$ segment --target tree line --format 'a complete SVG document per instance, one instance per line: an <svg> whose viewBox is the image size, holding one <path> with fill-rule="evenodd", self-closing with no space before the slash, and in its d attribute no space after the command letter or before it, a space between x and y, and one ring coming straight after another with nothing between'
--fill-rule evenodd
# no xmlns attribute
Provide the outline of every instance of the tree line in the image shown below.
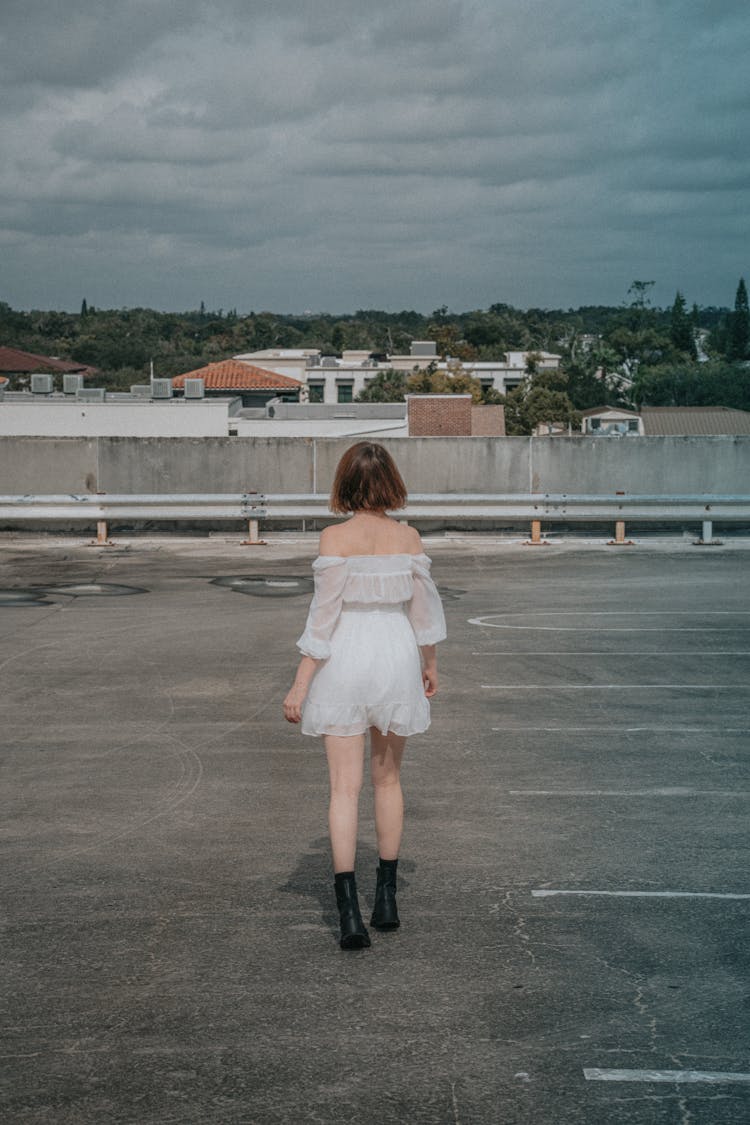
<svg viewBox="0 0 750 1125"><path fill-rule="evenodd" d="M671 306L662 309L651 304L652 281L634 281L620 306L586 306L568 310L520 309L499 302L486 309L455 313L445 305L428 314L361 309L352 314L283 315L265 311L238 314L237 309L209 311L202 301L196 310L178 313L143 308L101 309L83 299L79 313L17 310L0 301L0 344L92 365L101 371L96 383L116 390L147 379L152 362L156 376L170 377L234 355L266 348L319 348L324 354L337 355L348 349L365 350L384 360L388 354L408 354L412 339L435 340L440 358L457 361L448 370L417 373L380 372L363 394L371 400L393 401L418 390L468 390L477 400L504 403L508 433L528 433L537 421L577 421L580 411L600 405L720 405L750 410L750 315L746 283L740 278L732 307L690 307L680 291ZM488 392L458 368L460 361L494 360L510 349L530 352L527 374L522 386L504 396ZM562 355L559 371L543 370L534 355L543 350Z"/></svg>

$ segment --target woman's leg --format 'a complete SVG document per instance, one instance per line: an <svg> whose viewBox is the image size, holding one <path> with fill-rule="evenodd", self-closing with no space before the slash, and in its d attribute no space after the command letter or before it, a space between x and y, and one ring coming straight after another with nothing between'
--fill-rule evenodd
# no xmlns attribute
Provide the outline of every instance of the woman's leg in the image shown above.
<svg viewBox="0 0 750 1125"><path fill-rule="evenodd" d="M364 735L345 737L326 735L324 740L328 762L330 782L329 825L334 873L354 871L357 837L358 815L358 800L362 785L364 762Z"/></svg>
<svg viewBox="0 0 750 1125"><path fill-rule="evenodd" d="M406 739L391 733L384 735L371 727L371 774L374 792L375 823L379 855L382 860L394 860L398 858L403 826L403 798L400 781L400 770Z"/></svg>

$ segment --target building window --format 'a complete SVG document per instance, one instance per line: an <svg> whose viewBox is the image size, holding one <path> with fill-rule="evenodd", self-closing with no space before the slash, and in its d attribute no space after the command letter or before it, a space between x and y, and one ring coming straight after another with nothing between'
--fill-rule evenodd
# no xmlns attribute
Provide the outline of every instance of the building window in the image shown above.
<svg viewBox="0 0 750 1125"><path fill-rule="evenodd" d="M309 400L310 403L324 403L324 392L325 386L323 382L316 383L308 382Z"/></svg>
<svg viewBox="0 0 750 1125"><path fill-rule="evenodd" d="M337 386L337 399L338 403L351 403L353 400L353 383L339 383Z"/></svg>
<svg viewBox="0 0 750 1125"><path fill-rule="evenodd" d="M637 419L632 419L628 421L628 431L632 433L638 433L639 429L639 424Z"/></svg>
<svg viewBox="0 0 750 1125"><path fill-rule="evenodd" d="M601 419L595 417L589 419L590 430L597 430L601 429Z"/></svg>

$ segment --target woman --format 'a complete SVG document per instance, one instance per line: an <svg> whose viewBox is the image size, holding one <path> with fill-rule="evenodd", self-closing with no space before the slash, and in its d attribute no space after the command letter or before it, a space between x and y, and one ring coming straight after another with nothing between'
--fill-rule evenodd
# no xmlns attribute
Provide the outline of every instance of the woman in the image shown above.
<svg viewBox="0 0 750 1125"><path fill-rule="evenodd" d="M358 949L371 944L359 910L354 872L357 834L358 800L363 778L366 731L370 731L370 757L379 863L371 925L384 931L400 926L396 903L396 872L403 825L403 798L400 783L400 768L407 736L425 731L431 722L429 701L439 688L435 644L446 637L444 613L418 532L386 515L388 511L405 507L406 487L390 454L379 444L361 441L343 454L336 471L329 507L336 514L351 514L344 524L327 527L321 534L319 558L314 562L315 590L304 632L297 645L303 655L293 684L283 703L286 720L301 724L302 734L324 737L330 777L329 825L343 949Z"/></svg>

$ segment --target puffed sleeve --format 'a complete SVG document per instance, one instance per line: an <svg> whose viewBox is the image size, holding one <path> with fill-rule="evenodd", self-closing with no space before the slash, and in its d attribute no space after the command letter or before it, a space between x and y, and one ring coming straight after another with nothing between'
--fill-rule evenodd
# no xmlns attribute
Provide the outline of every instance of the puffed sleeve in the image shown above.
<svg viewBox="0 0 750 1125"><path fill-rule="evenodd" d="M430 574L431 561L426 554L412 556L412 569L414 592L408 607L408 615L419 645L432 645L445 639L447 634L444 613L439 594Z"/></svg>
<svg viewBox="0 0 750 1125"><path fill-rule="evenodd" d="M343 593L348 571L346 558L331 556L320 556L313 564L315 587L304 632L297 642L297 647L303 654L308 655L317 660L327 659L330 655L330 639L339 616L343 598Z"/></svg>

